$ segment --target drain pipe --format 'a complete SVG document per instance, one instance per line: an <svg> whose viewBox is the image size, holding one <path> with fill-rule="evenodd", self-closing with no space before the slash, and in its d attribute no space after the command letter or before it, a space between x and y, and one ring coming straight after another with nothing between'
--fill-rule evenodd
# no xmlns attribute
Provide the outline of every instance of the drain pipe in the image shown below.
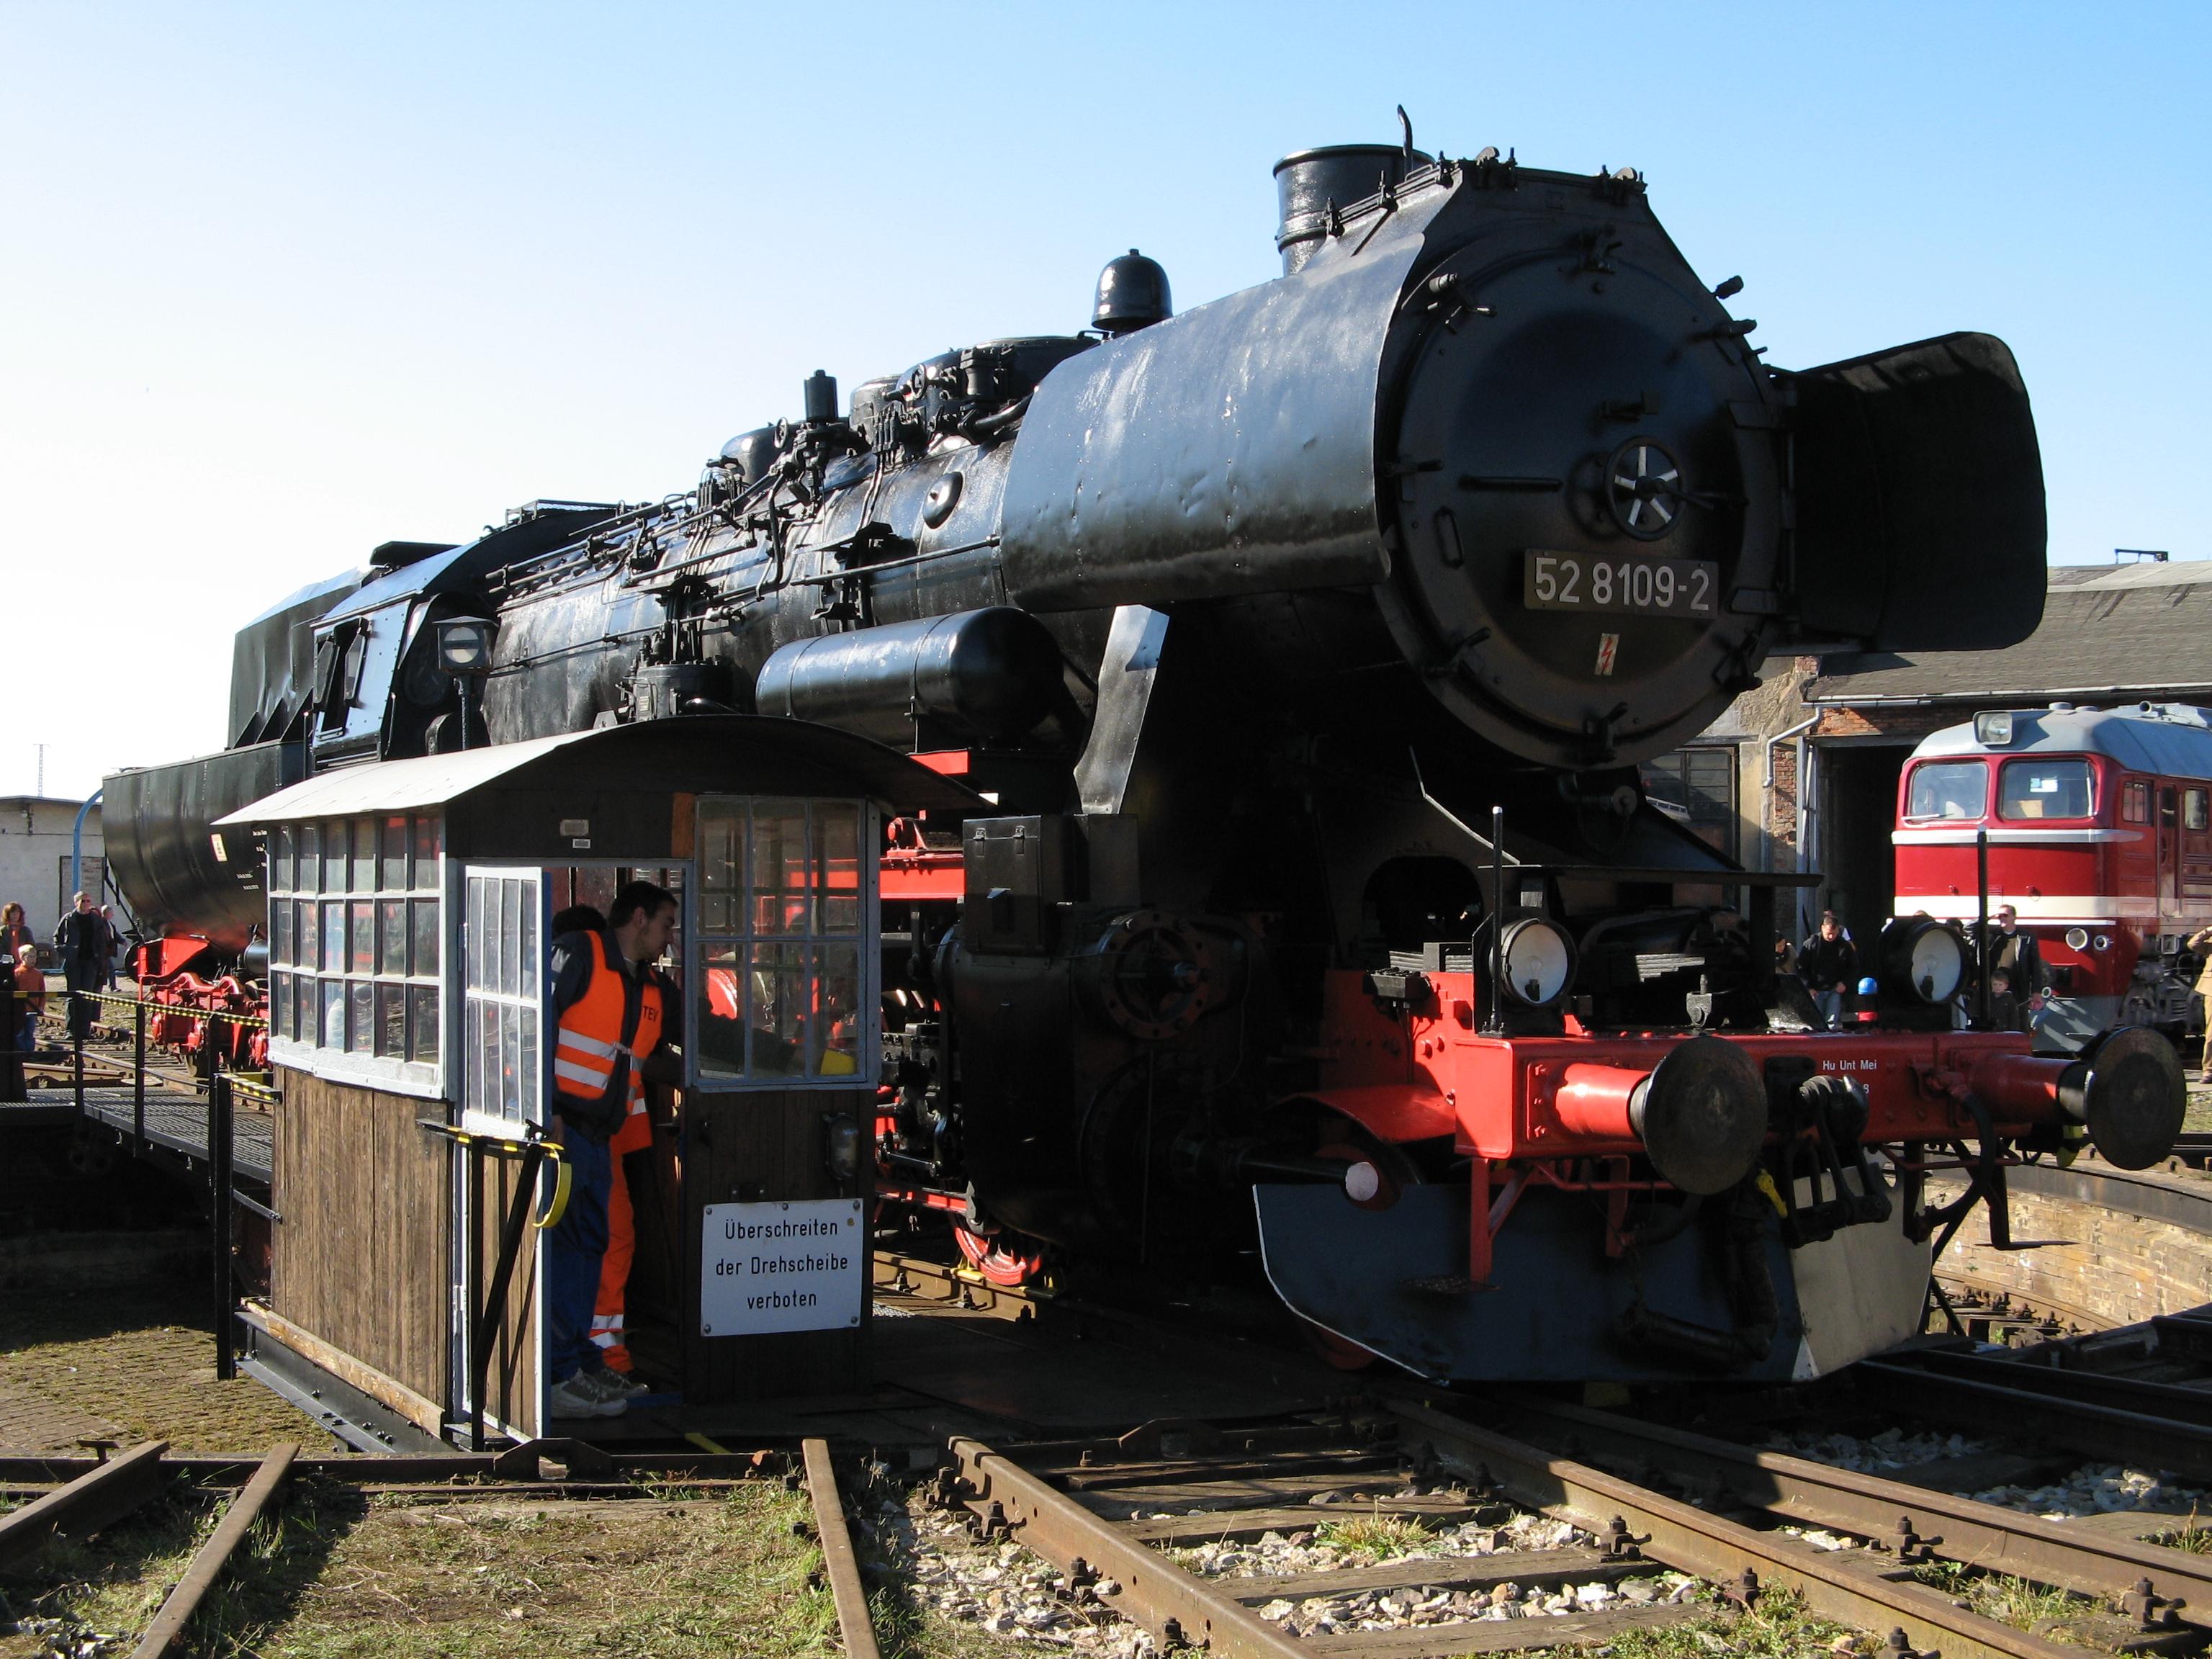
<svg viewBox="0 0 2212 1659"><path fill-rule="evenodd" d="M75 894L82 890L82 842L85 819L91 810L101 802L105 787L95 791L79 808L73 825L70 864L70 896L64 903L73 905ZM96 908L99 896L94 895Z"/></svg>
<svg viewBox="0 0 2212 1659"><path fill-rule="evenodd" d="M1776 780L1775 765L1776 749L1783 743L1795 741L1796 774L1793 830L1796 869L1802 873L1807 866L1806 753L1805 736L1818 722L1821 716L1818 712L1766 739L1765 769L1763 788L1770 800ZM1797 929L1801 934L1805 922L1802 890L1795 899L1798 906ZM1771 809L1767 819L1771 825Z"/></svg>

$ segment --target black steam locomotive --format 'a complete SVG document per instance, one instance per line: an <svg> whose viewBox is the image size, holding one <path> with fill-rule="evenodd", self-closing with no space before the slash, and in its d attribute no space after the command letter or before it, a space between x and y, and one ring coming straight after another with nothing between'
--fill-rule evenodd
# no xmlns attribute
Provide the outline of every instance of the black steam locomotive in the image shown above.
<svg viewBox="0 0 2212 1659"><path fill-rule="evenodd" d="M1925 1268L1927 1152L1990 1126L2000 1146L2094 1124L2179 1121L2167 1080L2118 1065L2069 1096L1973 1071L2020 1045L1936 1022L1933 981L1899 979L1881 1033L1809 1033L1771 966L1771 881L1732 867L1645 799L1635 766L1692 738L1781 650L1999 647L2039 618L2045 526L2035 430L2010 353L1989 336L1957 334L1808 371L1781 371L1675 248L1634 172L1542 173L1498 154L1434 160L1406 141L1294 154L1277 166L1282 276L1176 315L1162 268L1133 251L1105 266L1090 331L961 347L838 395L817 373L797 416L732 438L690 490L638 507L536 501L466 546L386 543L365 580L307 590L240 633L227 754L109 780L111 854L138 915L180 939L165 965L250 953L259 899L205 833L219 814L302 774L615 724L736 710L823 723L933 758L994 803L988 817L893 823L882 887L888 1013L879 1186L899 1202L951 1212L975 1260L1017 1278L1047 1254L1212 1274L1257 1242L1274 1288L1349 1353L1382 1354L1432 1375L1810 1374L1891 1340L1916 1318ZM475 696L439 665L436 624L459 617L495 622L494 668ZM1908 1099L1921 1063L1983 1079L1931 1120Z"/></svg>

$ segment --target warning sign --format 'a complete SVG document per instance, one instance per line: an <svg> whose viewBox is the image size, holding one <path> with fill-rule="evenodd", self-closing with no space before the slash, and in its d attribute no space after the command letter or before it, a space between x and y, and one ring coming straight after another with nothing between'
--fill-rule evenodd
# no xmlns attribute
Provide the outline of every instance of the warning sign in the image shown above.
<svg viewBox="0 0 2212 1659"><path fill-rule="evenodd" d="M868 1247L859 1200L835 1200L707 1205L703 1216L700 1317L702 1335L718 1337L856 1327L861 1319Z"/></svg>

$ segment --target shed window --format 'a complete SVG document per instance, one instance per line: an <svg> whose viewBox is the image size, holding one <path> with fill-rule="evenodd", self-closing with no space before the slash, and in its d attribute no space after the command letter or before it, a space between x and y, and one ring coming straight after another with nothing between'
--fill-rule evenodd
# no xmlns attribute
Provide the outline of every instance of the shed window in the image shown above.
<svg viewBox="0 0 2212 1659"><path fill-rule="evenodd" d="M1908 819L1979 819L1985 814L1989 771L1981 761L1923 763L1912 769L1905 812Z"/></svg>
<svg viewBox="0 0 2212 1659"><path fill-rule="evenodd" d="M435 1087L440 1047L441 826L437 818L394 815L276 827L268 836L272 1036L277 1058L316 1071L321 1056L343 1055L374 1060L380 1075Z"/></svg>
<svg viewBox="0 0 2212 1659"><path fill-rule="evenodd" d="M2079 758L2022 758L2005 761L2000 768L1999 816L2007 820L2071 819L2088 817L2092 811L2091 769L2087 760Z"/></svg>
<svg viewBox="0 0 2212 1659"><path fill-rule="evenodd" d="M876 1024L867 987L872 965L863 947L863 918L873 915L867 861L860 856L866 810L858 802L708 798L699 802L696 941L698 970L692 982L696 1064L701 1087L823 1084L852 1086L862 1078Z"/></svg>

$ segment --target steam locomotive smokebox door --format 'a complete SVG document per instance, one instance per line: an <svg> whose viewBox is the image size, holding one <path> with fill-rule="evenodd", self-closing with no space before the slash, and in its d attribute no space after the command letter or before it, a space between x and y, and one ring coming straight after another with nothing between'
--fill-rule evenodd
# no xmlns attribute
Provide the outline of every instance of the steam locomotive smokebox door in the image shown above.
<svg viewBox="0 0 2212 1659"><path fill-rule="evenodd" d="M880 971L874 926L879 832L874 807L861 800L702 794L696 802L691 912L686 930L687 1071L682 1149L688 1289L683 1334L686 1404L848 1390L862 1378L868 1314L868 1209Z"/></svg>

